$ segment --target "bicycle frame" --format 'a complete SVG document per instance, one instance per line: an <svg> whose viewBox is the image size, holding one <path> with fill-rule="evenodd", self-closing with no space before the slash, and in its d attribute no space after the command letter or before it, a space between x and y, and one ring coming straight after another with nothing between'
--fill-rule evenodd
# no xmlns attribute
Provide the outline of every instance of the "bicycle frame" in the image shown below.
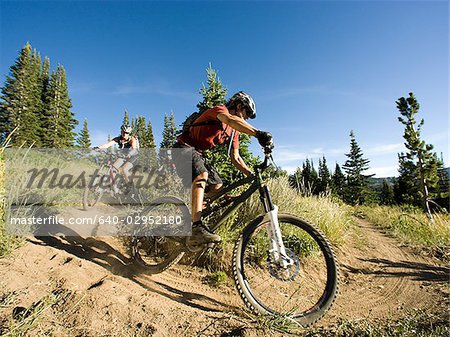
<svg viewBox="0 0 450 337"><path fill-rule="evenodd" d="M240 195L232 200L232 203L221 216L216 224L209 228L214 232L222 225L231 214L257 190L259 190L260 196L260 200L263 205L265 216L264 214L263 222L268 222L267 230L270 240L272 258L284 268L294 263L292 262L294 261L287 256L285 247L282 238L278 220L278 207L273 204L268 187L263 184L262 172L268 167L267 163L269 158L267 154L265 160L261 165L255 167L255 174L251 176L241 179L234 183L224 188L219 192L210 198L211 203L229 192L241 186L251 183L250 187ZM211 214L214 210L214 208L201 215L206 216Z"/></svg>

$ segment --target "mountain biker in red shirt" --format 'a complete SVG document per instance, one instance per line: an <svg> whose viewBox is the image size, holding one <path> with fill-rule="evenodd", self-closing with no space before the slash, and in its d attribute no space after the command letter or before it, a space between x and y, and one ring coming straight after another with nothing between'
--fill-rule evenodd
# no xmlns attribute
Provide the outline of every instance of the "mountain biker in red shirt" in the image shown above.
<svg viewBox="0 0 450 337"><path fill-rule="evenodd" d="M215 168L206 162L202 155L202 151L212 148L229 141L229 152L231 163L248 177L252 172L243 160L239 153L239 136L240 132L256 137L262 146L272 145L272 136L269 132L260 131L245 121L249 119L254 119L256 115L256 106L251 96L241 91L232 96L225 106L216 106L203 112L189 129L177 138L174 148L184 148L188 147L193 149L192 156L192 233L190 243L197 243L220 242L222 237L211 232L202 222L201 218L206 185L208 184L209 193L216 193L222 186L222 181ZM175 162L184 159L180 156L174 157ZM185 174L179 171L181 177L186 178ZM206 121L213 121L207 125ZM177 164L177 169L182 166Z"/></svg>

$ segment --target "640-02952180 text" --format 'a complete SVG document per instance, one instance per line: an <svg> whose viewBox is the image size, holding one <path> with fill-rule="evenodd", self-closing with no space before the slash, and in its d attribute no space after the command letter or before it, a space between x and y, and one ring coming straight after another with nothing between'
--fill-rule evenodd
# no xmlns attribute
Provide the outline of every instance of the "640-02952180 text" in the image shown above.
<svg viewBox="0 0 450 337"><path fill-rule="evenodd" d="M97 215L89 217L66 217L58 215L52 215L47 217L37 217L33 216L29 217L11 217L9 223L13 225L63 225L68 224L72 225L77 224L77 225L108 224L124 224L131 225L129 224L142 225L179 225L183 222L183 217L179 215L169 215L157 216L151 215L147 216L139 215L128 215L124 217L114 216Z"/></svg>

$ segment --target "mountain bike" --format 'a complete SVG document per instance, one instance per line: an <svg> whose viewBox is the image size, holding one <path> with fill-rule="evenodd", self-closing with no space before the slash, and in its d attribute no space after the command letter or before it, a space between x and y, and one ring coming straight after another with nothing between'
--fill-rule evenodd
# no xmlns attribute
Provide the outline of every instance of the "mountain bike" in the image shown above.
<svg viewBox="0 0 450 337"><path fill-rule="evenodd" d="M122 158L126 159L121 152L114 154L111 152L106 153L106 158L98 155L100 151L96 150L91 157L99 167L99 168L95 170L93 179L90 183L86 185L83 195L83 206L84 210L88 210L95 206L102 198L106 193L113 199L115 204L120 204L129 203L130 200L127 201L127 196L131 196L128 199L132 198L131 202L134 203L138 202L142 204L143 196L132 184L130 189L127 193L123 193L126 189L124 177L113 164L117 158Z"/></svg>
<svg viewBox="0 0 450 337"><path fill-rule="evenodd" d="M217 212L223 211L217 221L208 225L212 232L216 232L239 206L257 192L264 212L246 225L235 242L232 260L233 275L239 294L248 308L256 314L273 315L281 315L303 326L309 325L317 321L328 311L335 299L338 289L338 268L333 250L322 232L307 221L297 216L278 212L278 207L273 203L269 189L265 184L264 172L273 161L271 148L264 148L265 160L259 165L254 167L254 174L238 181L223 189L209 200L208 204L202 213L203 218L207 220ZM152 273L160 273L174 265L187 253L195 253L210 248L211 244L194 247L189 244L189 239L185 237L148 235L148 226L137 226L134 231L132 241L132 254L135 261ZM157 199L144 211L165 214L176 211L186 219L190 219L189 209L180 198L168 196ZM228 193L245 185L249 185L241 194L230 198Z"/></svg>

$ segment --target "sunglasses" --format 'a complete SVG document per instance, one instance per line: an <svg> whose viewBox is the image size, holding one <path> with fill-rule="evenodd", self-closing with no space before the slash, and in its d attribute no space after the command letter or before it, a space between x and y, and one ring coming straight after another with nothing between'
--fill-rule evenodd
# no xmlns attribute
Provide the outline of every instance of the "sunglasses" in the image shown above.
<svg viewBox="0 0 450 337"><path fill-rule="evenodd" d="M245 111L247 116L252 119L253 117L254 119L254 114L255 116L254 112L250 109L251 108L245 107Z"/></svg>

